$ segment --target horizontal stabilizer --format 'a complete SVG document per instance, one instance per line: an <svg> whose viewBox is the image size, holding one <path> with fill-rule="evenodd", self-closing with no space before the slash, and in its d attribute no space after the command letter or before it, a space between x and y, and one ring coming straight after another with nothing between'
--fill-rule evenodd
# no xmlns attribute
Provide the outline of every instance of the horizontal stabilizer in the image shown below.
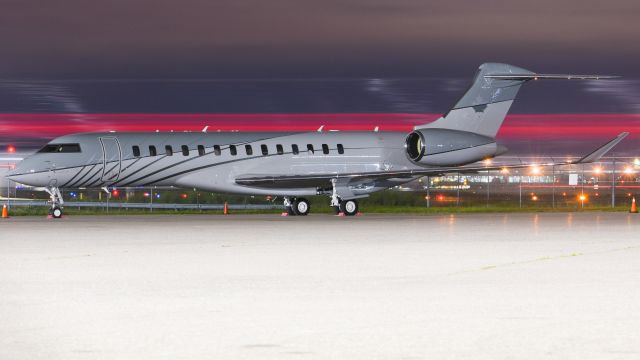
<svg viewBox="0 0 640 360"><path fill-rule="evenodd" d="M491 74L487 75L484 75L484 78L492 79L511 80L519 80L523 81L545 79L577 80L590 80L613 79L617 78L620 76L604 75L585 75L563 74Z"/></svg>

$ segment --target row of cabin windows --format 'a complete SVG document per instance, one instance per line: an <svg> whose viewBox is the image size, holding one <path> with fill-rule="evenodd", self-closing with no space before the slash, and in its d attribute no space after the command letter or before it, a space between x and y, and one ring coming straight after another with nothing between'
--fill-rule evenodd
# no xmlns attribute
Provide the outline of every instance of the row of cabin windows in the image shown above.
<svg viewBox="0 0 640 360"><path fill-rule="evenodd" d="M132 146L132 150L134 157L140 157L141 155L140 147L136 145ZM172 156L174 152L171 145L165 145L165 156ZM157 156L158 152L154 145L149 145L149 156ZM181 151L183 156L189 156L190 152L188 146L182 144ZM276 144L276 153L280 155L284 154L284 149L282 144ZM298 155L300 152L298 145L292 143L291 150L294 155ZM197 146L198 155L201 156L205 155L205 148L202 144ZM246 155L253 155L253 149L251 145L244 145ZM234 156L238 153L236 145L229 145L230 154ZM262 155L268 155L269 153L267 145L263 144L260 147ZM220 145L214 145L213 147L215 155L221 155L222 151ZM322 154L329 154L330 150L328 144L322 144ZM310 154L314 154L315 150L313 144L307 144L307 150ZM344 154L344 148L342 144L337 144L337 150L339 154Z"/></svg>

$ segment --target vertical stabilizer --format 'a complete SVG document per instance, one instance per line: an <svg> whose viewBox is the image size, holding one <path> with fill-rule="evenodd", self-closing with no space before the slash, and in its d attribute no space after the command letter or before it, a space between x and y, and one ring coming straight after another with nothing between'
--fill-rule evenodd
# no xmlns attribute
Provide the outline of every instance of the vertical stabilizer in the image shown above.
<svg viewBox="0 0 640 360"><path fill-rule="evenodd" d="M434 122L426 125L417 126L416 128L438 128L472 132L486 136L495 137L521 86L525 82L534 78L535 73L512 65L497 63L485 63L480 66L469 89L448 113ZM494 78L490 75L504 76L504 78Z"/></svg>

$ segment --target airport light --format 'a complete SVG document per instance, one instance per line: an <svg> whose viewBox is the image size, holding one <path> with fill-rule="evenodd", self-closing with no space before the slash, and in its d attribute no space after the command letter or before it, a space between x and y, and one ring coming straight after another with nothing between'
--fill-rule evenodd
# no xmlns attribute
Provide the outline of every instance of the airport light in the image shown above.
<svg viewBox="0 0 640 360"><path fill-rule="evenodd" d="M501 173L506 174L508 174L509 173L509 169L507 168L502 168L501 171Z"/></svg>
<svg viewBox="0 0 640 360"><path fill-rule="evenodd" d="M438 194L436 198L438 202L439 201L444 201L445 199L444 195L440 194Z"/></svg>
<svg viewBox="0 0 640 360"><path fill-rule="evenodd" d="M633 162L634 165L636 166L640 166L640 160L639 158L635 158Z"/></svg>
<svg viewBox="0 0 640 360"><path fill-rule="evenodd" d="M485 159L484 158L483 162L485 166L488 166L492 164L492 160L489 158Z"/></svg>
<svg viewBox="0 0 640 360"><path fill-rule="evenodd" d="M624 173L627 174L633 174L634 171L632 167L628 166L626 168L625 166Z"/></svg>
<svg viewBox="0 0 640 360"><path fill-rule="evenodd" d="M150 193L148 192L144 192L143 196L146 198L148 198L150 195Z"/></svg>
<svg viewBox="0 0 640 360"><path fill-rule="evenodd" d="M179 196L183 199L187 199L188 195L185 193L183 193Z"/></svg>
<svg viewBox="0 0 640 360"><path fill-rule="evenodd" d="M7 148L7 152L10 153L15 153L16 151L16 150L15 146L11 145L8 145Z"/></svg>
<svg viewBox="0 0 640 360"><path fill-rule="evenodd" d="M587 197L583 192L581 195L580 193L579 199L581 203L581 208L584 208L584 204L586 200L587 202Z"/></svg>
<svg viewBox="0 0 640 360"><path fill-rule="evenodd" d="M601 174L602 172L602 168L598 166L593 168L593 172L596 174Z"/></svg>
<svg viewBox="0 0 640 360"><path fill-rule="evenodd" d="M537 201L538 199L537 195L534 195L531 197L532 201Z"/></svg>
<svg viewBox="0 0 640 360"><path fill-rule="evenodd" d="M539 175L541 172L541 168L539 166L535 165L534 164L531 168L531 173L534 175Z"/></svg>
<svg viewBox="0 0 640 360"><path fill-rule="evenodd" d="M113 189L115 190L112 190L111 194L113 195L111 196L118 197L119 195L119 191L117 189Z"/></svg>

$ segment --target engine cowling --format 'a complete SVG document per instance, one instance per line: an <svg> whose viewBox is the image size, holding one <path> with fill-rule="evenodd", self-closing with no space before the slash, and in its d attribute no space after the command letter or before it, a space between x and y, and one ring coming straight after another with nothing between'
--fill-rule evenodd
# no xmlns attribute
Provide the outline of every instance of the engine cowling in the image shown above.
<svg viewBox="0 0 640 360"><path fill-rule="evenodd" d="M493 138L469 132L445 129L427 129L417 129L407 136L405 143L407 157L412 161L419 164L427 166L457 166L472 163L484 159L493 157L506 152L506 148L497 144Z"/></svg>

